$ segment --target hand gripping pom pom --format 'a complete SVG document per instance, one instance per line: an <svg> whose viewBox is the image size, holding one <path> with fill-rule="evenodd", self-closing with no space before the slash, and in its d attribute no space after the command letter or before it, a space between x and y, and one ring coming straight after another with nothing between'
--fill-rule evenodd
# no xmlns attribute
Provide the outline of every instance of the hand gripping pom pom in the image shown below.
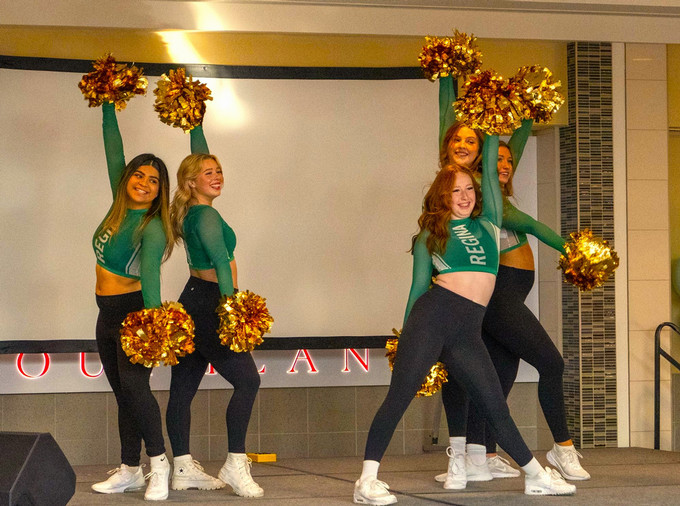
<svg viewBox="0 0 680 506"><path fill-rule="evenodd" d="M128 314L124 321L120 330L122 348L133 364L141 364L148 368L155 367L162 363L166 365L176 365L178 361L177 357L182 357L194 351L194 323L181 304L176 302L165 302L161 307L137 311Z"/></svg>
<svg viewBox="0 0 680 506"><path fill-rule="evenodd" d="M216 310L220 318L218 333L222 344L229 347L233 352L251 352L255 347L263 342L262 335L270 331L274 320L269 313L265 303L266 299L247 290L238 292L230 296L225 295L221 297L220 302Z"/></svg>
<svg viewBox="0 0 680 506"><path fill-rule="evenodd" d="M204 84L197 80L193 80L191 74L187 79L184 67L176 70L170 70L167 75L163 74L157 84L157 88L153 91L156 96L154 108L163 123L180 128L187 132L202 123L206 108L205 102L212 99L210 89Z"/></svg>
<svg viewBox="0 0 680 506"><path fill-rule="evenodd" d="M78 85L82 92L85 99L89 101L89 107L97 107L106 102L114 102L116 110L120 111L126 107L126 102L137 95L146 93L148 82L142 73L143 69L118 63L112 55L108 55L93 62L94 70L83 76Z"/></svg>
<svg viewBox="0 0 680 506"><path fill-rule="evenodd" d="M476 37L455 30L454 36L441 38L437 37L425 37L425 43L418 57L421 67L426 78L434 82L440 77L446 77L450 75L454 77L463 77L476 71L481 67L481 59L482 55L476 45Z"/></svg>
<svg viewBox="0 0 680 506"><path fill-rule="evenodd" d="M492 70L479 71L468 77L464 85L465 93L456 101L454 106L457 111L457 118L473 129L477 129L491 135L510 133L521 126L521 122L526 116L526 105L519 86L513 82L506 80Z"/></svg>
<svg viewBox="0 0 680 506"><path fill-rule="evenodd" d="M420 389L416 394L416 397L424 397L431 396L440 390L443 384L448 381L448 373L445 364L441 362L438 362L432 366ZM393 370L394 361L396 357L398 342L401 332L395 329L391 329L396 338L388 339L385 347L387 351L386 356L388 359L390 370Z"/></svg>
<svg viewBox="0 0 680 506"><path fill-rule="evenodd" d="M561 91L561 81L554 82L552 78L553 74L548 68L537 65L520 67L517 74L510 79L510 83L520 89L520 93L525 103L525 114L527 119L532 119L538 123L547 123L551 121L553 116L560 108L564 102L564 97Z"/></svg>
<svg viewBox="0 0 680 506"><path fill-rule="evenodd" d="M565 281L577 286L582 291L586 291L602 285L619 265L619 259L617 254L609 245L607 241L594 236L590 230L586 229L582 232L570 233L571 241L565 245L566 255L560 256L559 265L564 274Z"/></svg>

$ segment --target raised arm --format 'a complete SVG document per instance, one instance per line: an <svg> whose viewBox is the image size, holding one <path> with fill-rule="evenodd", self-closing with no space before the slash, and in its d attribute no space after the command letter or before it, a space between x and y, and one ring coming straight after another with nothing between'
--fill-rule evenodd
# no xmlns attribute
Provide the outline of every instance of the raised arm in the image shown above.
<svg viewBox="0 0 680 506"><path fill-rule="evenodd" d="M232 295L234 291L232 273L230 263L233 259L233 252L229 252L225 245L222 228L222 220L218 212L211 207L206 207L201 209L201 216L199 217L197 230L198 236L202 243L205 250L215 269L221 295Z"/></svg>
<svg viewBox="0 0 680 506"><path fill-rule="evenodd" d="M161 306L161 288L160 277L161 265L166 245L166 236L161 223L159 219L152 219L143 230L142 237L140 255L140 277L145 308L151 308Z"/></svg>
<svg viewBox="0 0 680 506"><path fill-rule="evenodd" d="M508 146L510 150L515 169L518 165L531 132L533 124L533 120L529 119L524 119L520 127L514 131L508 142Z"/></svg>
<svg viewBox="0 0 680 506"><path fill-rule="evenodd" d="M484 216L497 226L501 227L503 220L503 200L498 177L497 165L499 140L497 135L489 135L487 134L484 141L482 163L482 181L481 185L482 189L483 201L482 215Z"/></svg>
<svg viewBox="0 0 680 506"><path fill-rule="evenodd" d="M526 233L534 236L545 244L562 253L565 253L564 248L566 241L549 227L523 212L518 209L505 199L504 203L503 222L503 228Z"/></svg>
<svg viewBox="0 0 680 506"><path fill-rule="evenodd" d="M117 187L126 164L124 154L123 143L117 121L114 102L107 102L102 105L103 119L102 123L104 144L110 185L114 200L116 195Z"/></svg>
<svg viewBox="0 0 680 506"><path fill-rule="evenodd" d="M446 131L456 122L456 112L453 105L457 98L456 93L457 81L451 76L439 78L439 148L441 149Z"/></svg>
<svg viewBox="0 0 680 506"><path fill-rule="evenodd" d="M190 134L191 154L208 154L210 153L206 139L201 125L199 125L190 130Z"/></svg>
<svg viewBox="0 0 680 506"><path fill-rule="evenodd" d="M413 264L412 281L404 318L405 323L416 300L428 290L430 285L433 271L431 256L426 245L427 232L421 232L415 243L413 253Z"/></svg>

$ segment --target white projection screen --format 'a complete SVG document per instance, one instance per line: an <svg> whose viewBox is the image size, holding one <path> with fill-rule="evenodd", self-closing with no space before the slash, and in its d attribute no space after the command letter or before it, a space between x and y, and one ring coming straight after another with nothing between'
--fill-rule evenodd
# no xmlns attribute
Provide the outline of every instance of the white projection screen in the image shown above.
<svg viewBox="0 0 680 506"><path fill-rule="evenodd" d="M239 286L265 296L275 321L272 337L389 335L391 327L401 327L411 277L410 238L415 231L425 189L437 170L438 86L425 80L288 80L199 78L210 87L216 100L209 102L204 128L211 151L219 157L225 170L226 188L214 205L236 232ZM0 161L3 176L0 188L0 284L0 318L3 323L0 340L93 339L97 310L94 298L94 256L91 246L92 234L111 204L101 132L101 109L88 107L77 86L81 73L0 69L1 110ZM170 169L172 190L179 161L190 152L189 135L161 123L153 109L153 90L158 77L149 76L149 94L133 99L118 116L127 160L144 151L160 156ZM188 275L183 247L179 246L162 269L162 299L177 300ZM534 215L536 199L535 143L530 142L516 186L525 190L519 206Z"/></svg>

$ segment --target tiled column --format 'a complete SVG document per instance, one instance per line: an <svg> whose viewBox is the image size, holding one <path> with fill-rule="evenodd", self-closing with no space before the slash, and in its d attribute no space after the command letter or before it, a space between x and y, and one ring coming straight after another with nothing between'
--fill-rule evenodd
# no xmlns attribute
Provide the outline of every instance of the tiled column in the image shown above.
<svg viewBox="0 0 680 506"><path fill-rule="evenodd" d="M626 44L626 96L628 228L629 284L629 358L630 380L630 445L653 448L654 332L657 325L671 319L670 290L670 259L668 201L668 137L666 63L666 46L662 44ZM661 388L661 448L671 450L670 381L670 368L663 361L662 365ZM668 350L669 336L664 334L661 344Z"/></svg>
<svg viewBox="0 0 680 506"><path fill-rule="evenodd" d="M569 126L561 128L560 135L561 206L561 234L588 228L614 245L612 113L612 60L611 43L569 43L568 58ZM565 285L562 290L562 337L565 366L564 382L567 417L572 436L578 447L617 446L616 391L616 339L614 278L603 287L587 292L580 292L572 286Z"/></svg>

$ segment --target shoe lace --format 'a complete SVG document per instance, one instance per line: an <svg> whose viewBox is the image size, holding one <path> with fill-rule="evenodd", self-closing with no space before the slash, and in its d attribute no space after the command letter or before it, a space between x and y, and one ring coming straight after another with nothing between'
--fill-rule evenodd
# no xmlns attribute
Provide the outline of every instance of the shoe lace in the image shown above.
<svg viewBox="0 0 680 506"><path fill-rule="evenodd" d="M108 471L107 472L108 475L121 474L125 471L126 471L131 474L135 474L130 470L130 466L122 466L115 468ZM145 464L141 464L137 467L142 468L146 465Z"/></svg>
<svg viewBox="0 0 680 506"><path fill-rule="evenodd" d="M463 459L455 458L458 457L464 456L460 454L456 454L452 447L448 446L446 452L447 456L450 458L449 463L451 470L454 474L459 474L465 470L465 461L463 457ZM464 466L459 465L459 460L462 460Z"/></svg>
<svg viewBox="0 0 680 506"><path fill-rule="evenodd" d="M248 457L245 459L241 460L238 465L239 473L243 482L247 486L257 485L256 484L253 479L250 472L250 468L252 467L252 459Z"/></svg>
<svg viewBox="0 0 680 506"><path fill-rule="evenodd" d="M370 488L374 490L377 489L386 493L387 493L389 489L389 485L386 483L377 479L373 479L370 484Z"/></svg>
<svg viewBox="0 0 680 506"><path fill-rule="evenodd" d="M199 461L195 460L192 459L192 463L195 468L202 472L204 472L204 468L201 465Z"/></svg>
<svg viewBox="0 0 680 506"><path fill-rule="evenodd" d="M551 484L558 485L566 485L566 482L558 471L549 467L546 466L546 471L548 474L550 478Z"/></svg>
<svg viewBox="0 0 680 506"><path fill-rule="evenodd" d="M580 466L579 458L584 458L575 448L572 447L562 451L563 457L571 464Z"/></svg>
<svg viewBox="0 0 680 506"><path fill-rule="evenodd" d="M151 470L151 471L144 476L145 481L146 480L149 480L150 484L149 482L150 485L154 483L155 483L156 480L158 476L156 471Z"/></svg>
<svg viewBox="0 0 680 506"><path fill-rule="evenodd" d="M499 455L495 455L495 456L490 458L489 461L495 464L499 467L511 467L511 465L509 461Z"/></svg>

